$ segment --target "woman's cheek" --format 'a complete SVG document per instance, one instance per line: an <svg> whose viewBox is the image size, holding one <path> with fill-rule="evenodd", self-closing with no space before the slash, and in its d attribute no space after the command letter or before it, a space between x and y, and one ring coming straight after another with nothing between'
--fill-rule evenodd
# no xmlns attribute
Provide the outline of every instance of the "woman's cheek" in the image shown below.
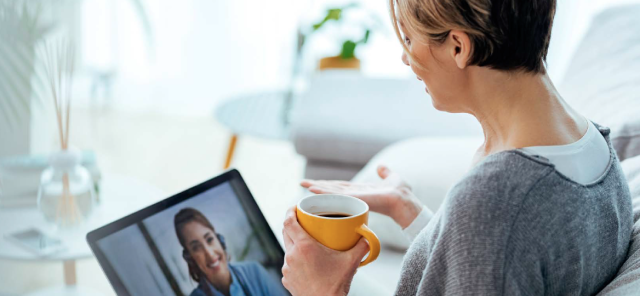
<svg viewBox="0 0 640 296"><path fill-rule="evenodd" d="M206 261L205 256L203 256L202 252L198 252L197 254L194 254L194 259L198 265L198 266L202 268L202 267L206 266Z"/></svg>

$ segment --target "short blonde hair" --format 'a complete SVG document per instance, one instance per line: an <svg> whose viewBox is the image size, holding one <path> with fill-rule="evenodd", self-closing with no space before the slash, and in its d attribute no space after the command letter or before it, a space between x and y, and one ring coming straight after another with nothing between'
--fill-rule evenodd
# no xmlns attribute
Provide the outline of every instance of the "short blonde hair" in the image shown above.
<svg viewBox="0 0 640 296"><path fill-rule="evenodd" d="M420 66L424 67L417 58L411 54L404 42L398 24L401 20L403 28L411 33L413 39L426 44L441 44L446 40L451 30L461 30L468 34L472 44L472 55L469 64L488 67L500 70L522 70L535 73L545 73L545 63L550 39L553 20L555 14L556 0L389 0L391 18L396 33L407 55Z"/></svg>

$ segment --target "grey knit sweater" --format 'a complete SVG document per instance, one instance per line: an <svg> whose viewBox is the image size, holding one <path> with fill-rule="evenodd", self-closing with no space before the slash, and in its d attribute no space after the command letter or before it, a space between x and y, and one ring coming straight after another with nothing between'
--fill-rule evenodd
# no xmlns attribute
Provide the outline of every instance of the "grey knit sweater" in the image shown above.
<svg viewBox="0 0 640 296"><path fill-rule="evenodd" d="M531 156L518 150L505 151L488 156L453 187L441 207L411 245L405 256L396 295L591 295L597 293L613 278L625 259L630 240L632 221L631 200L628 186L608 137L608 128L598 127L609 143L611 158L606 171L597 181L584 185L574 182L555 170L553 165L541 157Z"/></svg>

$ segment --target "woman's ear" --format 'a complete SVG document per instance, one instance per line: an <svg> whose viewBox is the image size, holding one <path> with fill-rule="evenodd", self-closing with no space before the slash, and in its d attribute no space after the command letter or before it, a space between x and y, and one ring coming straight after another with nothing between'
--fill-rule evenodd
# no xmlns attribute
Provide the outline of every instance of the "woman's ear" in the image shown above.
<svg viewBox="0 0 640 296"><path fill-rule="evenodd" d="M451 56L454 60L459 69L463 69L467 67L468 63L471 58L471 42L468 34L460 30L451 30L448 37L448 42L450 46L450 52Z"/></svg>

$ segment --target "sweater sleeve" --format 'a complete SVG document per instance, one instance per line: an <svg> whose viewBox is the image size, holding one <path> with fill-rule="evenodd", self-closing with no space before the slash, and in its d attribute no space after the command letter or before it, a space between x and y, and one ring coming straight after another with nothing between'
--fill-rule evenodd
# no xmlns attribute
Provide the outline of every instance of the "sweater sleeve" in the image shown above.
<svg viewBox="0 0 640 296"><path fill-rule="evenodd" d="M429 222L433 217L433 212L424 205L421 211L412 222L410 225L403 229L404 236L411 242L417 237L420 232Z"/></svg>

